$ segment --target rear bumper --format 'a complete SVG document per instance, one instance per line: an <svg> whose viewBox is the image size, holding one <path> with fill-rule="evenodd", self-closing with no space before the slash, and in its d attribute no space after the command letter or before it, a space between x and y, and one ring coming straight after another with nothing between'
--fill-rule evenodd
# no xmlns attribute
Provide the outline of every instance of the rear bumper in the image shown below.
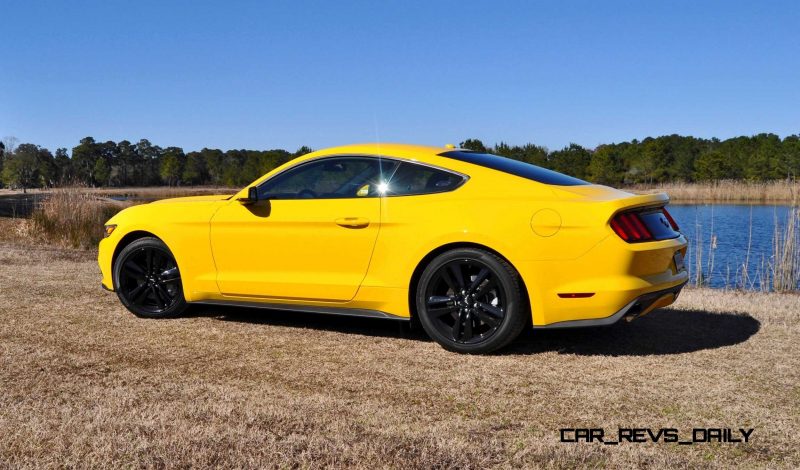
<svg viewBox="0 0 800 470"><path fill-rule="evenodd" d="M679 292L688 280L688 272L675 264L675 254L679 252L686 254L687 244L684 236L673 239L632 244L627 243L613 235L602 240L582 256L569 260L545 260L515 263L527 287L531 308L533 327L542 327L559 324L567 326L587 324L584 320L602 324L613 324L613 318L626 308L633 309L640 298L646 300L659 293ZM667 297L663 294L654 299L660 308L674 301L675 296ZM560 294L583 293L589 294L579 297L559 296Z"/></svg>
<svg viewBox="0 0 800 470"><path fill-rule="evenodd" d="M605 318L593 319L564 321L542 326L533 326L537 329L550 329L580 327L605 326L613 324L622 319L630 321L646 314L657 308L672 304L677 299L680 292L687 282L684 282L679 285L642 295L636 298L614 314Z"/></svg>

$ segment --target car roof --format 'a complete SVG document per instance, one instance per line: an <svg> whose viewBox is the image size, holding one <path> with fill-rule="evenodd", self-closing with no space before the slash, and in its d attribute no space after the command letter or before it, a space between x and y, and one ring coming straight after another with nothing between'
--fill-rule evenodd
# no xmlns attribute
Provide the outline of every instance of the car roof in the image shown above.
<svg viewBox="0 0 800 470"><path fill-rule="evenodd" d="M416 145L393 143L359 143L322 149L303 156L302 159L310 159L330 155L373 155L404 158L417 161L445 166L442 158L439 154L453 149L443 147Z"/></svg>
<svg viewBox="0 0 800 470"><path fill-rule="evenodd" d="M465 149L458 149L451 145L440 147L390 143L362 143L329 148L308 154L295 160L294 162L329 156L368 155L400 158L422 163L472 176L479 173L492 174L494 178L512 178L509 181L526 180L526 184L532 180L540 184L573 186L577 184L584 185L589 183L554 171L499 156L492 157Z"/></svg>

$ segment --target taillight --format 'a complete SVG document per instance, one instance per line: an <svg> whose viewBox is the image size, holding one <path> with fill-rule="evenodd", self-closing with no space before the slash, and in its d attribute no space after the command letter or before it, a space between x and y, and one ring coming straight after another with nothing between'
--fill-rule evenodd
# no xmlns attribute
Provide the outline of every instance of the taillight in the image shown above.
<svg viewBox="0 0 800 470"><path fill-rule="evenodd" d="M679 227L678 225L667 210L666 208L663 208L662 211L664 215L670 224L673 230L677 232L679 232Z"/></svg>
<svg viewBox="0 0 800 470"><path fill-rule="evenodd" d="M665 240L680 237L680 231L675 221L664 207L643 207L645 208L630 209L615 215L610 222L610 226L621 239L630 243Z"/></svg>
<svg viewBox="0 0 800 470"><path fill-rule="evenodd" d="M615 233L624 240L630 242L636 242L653 240L652 234L642 222L637 213L633 212L624 212L616 215L612 220L610 224Z"/></svg>

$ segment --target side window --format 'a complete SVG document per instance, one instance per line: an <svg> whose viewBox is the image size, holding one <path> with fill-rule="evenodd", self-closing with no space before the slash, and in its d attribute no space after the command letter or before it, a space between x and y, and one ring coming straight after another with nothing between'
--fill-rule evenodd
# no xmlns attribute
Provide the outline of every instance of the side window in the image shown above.
<svg viewBox="0 0 800 470"><path fill-rule="evenodd" d="M409 195L426 194L450 191L454 190L462 184L464 180L463 176L440 170L420 165L403 162L398 168L387 183L386 195L390 196L395 195Z"/></svg>
<svg viewBox="0 0 800 470"><path fill-rule="evenodd" d="M377 196L378 187L382 180L382 174L390 174L396 163L369 157L342 157L340 158L329 158L302 164L288 170L265 182L258 188L259 198L270 199L320 199L371 197Z"/></svg>

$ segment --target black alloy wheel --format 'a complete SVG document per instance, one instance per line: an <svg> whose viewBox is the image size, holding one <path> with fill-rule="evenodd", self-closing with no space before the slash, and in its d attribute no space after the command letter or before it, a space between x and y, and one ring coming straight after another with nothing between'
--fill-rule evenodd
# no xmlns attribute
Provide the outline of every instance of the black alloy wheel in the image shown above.
<svg viewBox="0 0 800 470"><path fill-rule="evenodd" d="M483 353L493 351L506 345L518 336L525 324L525 318L519 277L515 270L503 259L487 251L470 248L449 251L437 257L427 266L420 279L417 291L417 310L421 323L428 334L448 350L467 353Z"/></svg>
<svg viewBox="0 0 800 470"><path fill-rule="evenodd" d="M114 276L115 290L122 303L135 315L148 318L168 318L180 314L187 306L183 294L180 273L176 260L166 245L156 238L148 237L139 239L126 246L119 254L114 265Z"/></svg>

